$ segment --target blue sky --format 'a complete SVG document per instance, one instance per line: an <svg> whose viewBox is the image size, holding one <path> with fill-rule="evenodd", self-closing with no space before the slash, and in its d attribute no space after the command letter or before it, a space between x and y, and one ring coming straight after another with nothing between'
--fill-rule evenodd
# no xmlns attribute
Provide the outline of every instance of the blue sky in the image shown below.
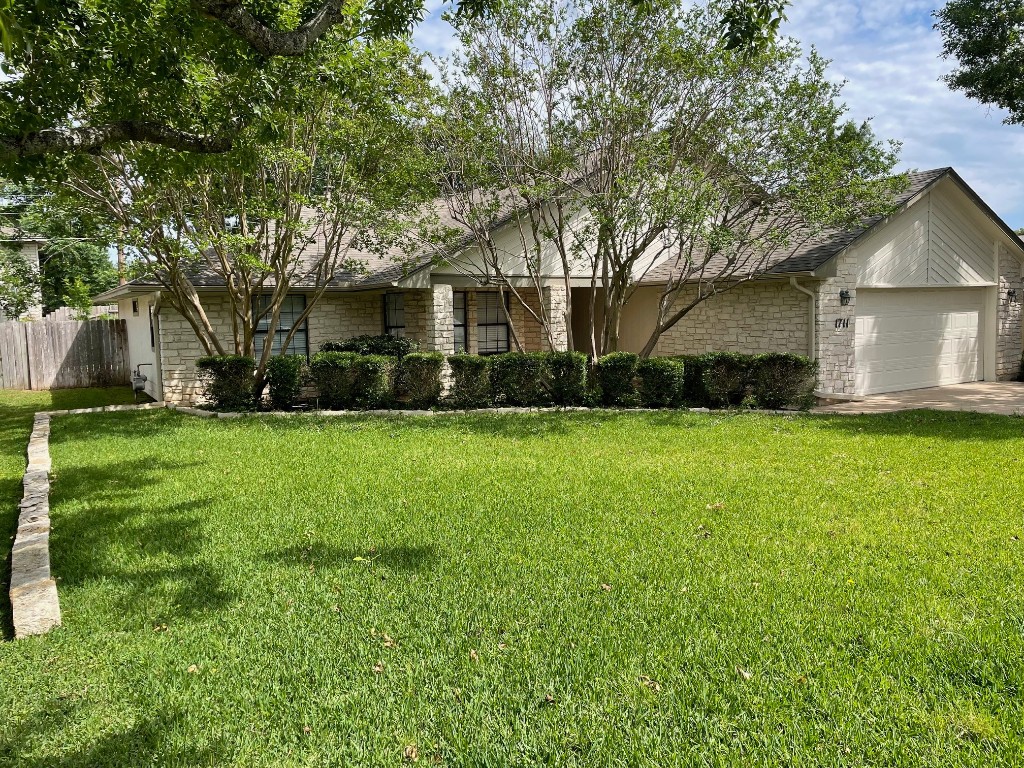
<svg viewBox="0 0 1024 768"><path fill-rule="evenodd" d="M842 95L854 120L870 119L878 136L902 141L900 169L953 166L996 212L1014 228L1024 227L1024 177L1021 173L1021 159L1024 154L1024 127L1002 124L1003 112L974 102L949 90L939 78L953 66L940 58L941 38L932 28L934 3L903 0L795 0L787 10L788 20L783 31L808 47L812 45L824 56L832 60L831 75L836 81L847 81ZM413 35L418 47L441 55L451 50L453 43L451 29L439 17L440 0L429 0L430 13Z"/></svg>

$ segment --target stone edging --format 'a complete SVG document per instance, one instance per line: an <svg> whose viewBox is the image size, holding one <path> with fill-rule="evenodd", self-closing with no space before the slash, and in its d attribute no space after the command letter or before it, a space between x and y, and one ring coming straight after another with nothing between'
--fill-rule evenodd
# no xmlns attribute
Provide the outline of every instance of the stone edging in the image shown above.
<svg viewBox="0 0 1024 768"><path fill-rule="evenodd" d="M681 412L726 414L749 413L795 416L812 413L808 411L773 409L747 409L671 408L662 409L646 408L600 408L578 407L498 407L458 410L412 410L390 409L362 410L257 411L247 412L217 412L195 407L166 404L166 408L185 414L203 418L230 419L248 417L259 417L330 416L427 417L465 415L585 412L606 413L658 413Z"/></svg>
<svg viewBox="0 0 1024 768"><path fill-rule="evenodd" d="M27 466L23 479L23 497L19 509L18 525L11 553L11 581L9 594L16 639L45 634L62 623L56 583L50 571L49 536L51 526L49 514L49 497L51 460L49 452L50 419L58 415L126 410L137 410L164 407L163 403L141 404L39 412L34 415L33 428L27 448Z"/></svg>

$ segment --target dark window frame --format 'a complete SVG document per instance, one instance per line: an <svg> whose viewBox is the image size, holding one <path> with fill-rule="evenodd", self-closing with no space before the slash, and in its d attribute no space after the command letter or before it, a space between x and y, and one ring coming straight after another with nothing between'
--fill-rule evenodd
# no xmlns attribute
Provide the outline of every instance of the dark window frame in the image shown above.
<svg viewBox="0 0 1024 768"><path fill-rule="evenodd" d="M490 356L509 352L511 348L510 342L509 319L510 304L508 292L477 292L476 296L477 300L477 354L484 356ZM485 295L504 296L504 311L499 313L499 322L481 322L480 298ZM489 351L480 351L481 335L478 329L488 327L505 327L504 349Z"/></svg>
<svg viewBox="0 0 1024 768"><path fill-rule="evenodd" d="M384 335L404 338L407 330L405 311L404 292L389 292L382 295L382 310ZM401 307L397 309L389 307L389 298L396 298L401 299ZM391 323L393 312L401 311L401 325ZM401 330L398 334L392 333L393 330Z"/></svg>
<svg viewBox="0 0 1024 768"><path fill-rule="evenodd" d="M259 326L264 323L269 324L270 313L264 299L269 303L270 296L265 294L258 295L253 310L255 327L254 332L254 354L258 360L269 332L265 329L260 331ZM302 326L293 337L287 349L283 349L277 354L300 354L309 360L309 331L307 318L302 321ZM282 310L285 302L301 298L302 304L295 316L301 315L306 309L308 302L307 296L302 293L288 293L284 298ZM279 337L282 341L293 326L282 326L279 321L279 326L275 332L275 337ZM302 348L297 348L296 340L302 335Z"/></svg>
<svg viewBox="0 0 1024 768"><path fill-rule="evenodd" d="M463 352L468 352L468 291L453 291L453 318L454 340L454 350L456 353ZM462 322L458 322L455 297L461 297L462 301ZM461 339L462 349L459 348L459 339L461 329Z"/></svg>
<svg viewBox="0 0 1024 768"><path fill-rule="evenodd" d="M151 303L148 307L149 329L151 347L152 351L156 349L155 340L155 332L154 309Z"/></svg>

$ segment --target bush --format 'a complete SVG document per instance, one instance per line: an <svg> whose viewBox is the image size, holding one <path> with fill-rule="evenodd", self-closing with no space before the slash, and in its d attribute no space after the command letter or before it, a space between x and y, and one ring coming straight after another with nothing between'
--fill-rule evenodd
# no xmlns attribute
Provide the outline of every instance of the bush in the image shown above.
<svg viewBox="0 0 1024 768"><path fill-rule="evenodd" d="M389 335L363 335L338 342L326 342L321 345L321 351L328 352L350 352L362 355L381 355L390 357L401 358L410 353L418 351L420 345L415 340L403 337L397 337Z"/></svg>
<svg viewBox="0 0 1024 768"><path fill-rule="evenodd" d="M491 405L489 370L489 358L480 356L460 353L447 358L452 374L452 389L447 399L447 404L457 408L477 408Z"/></svg>
<svg viewBox="0 0 1024 768"><path fill-rule="evenodd" d="M302 369L305 359L303 355L281 355L272 357L268 360L266 377L269 387L269 397L272 408L276 410L287 410L296 404L301 390L301 377Z"/></svg>
<svg viewBox="0 0 1024 768"><path fill-rule="evenodd" d="M776 409L788 405L795 405L804 409L813 403L813 393L817 383L818 363L804 356L789 354L772 354L755 355L750 361L748 380L749 390L758 408Z"/></svg>
<svg viewBox="0 0 1024 768"><path fill-rule="evenodd" d="M703 380L704 360L704 355L681 355L673 358L683 364L683 380L681 398L683 404L692 407L708 407L710 403Z"/></svg>
<svg viewBox="0 0 1024 768"><path fill-rule="evenodd" d="M578 352L551 352L546 354L546 382L551 401L556 405L565 406L582 406L586 400L587 390L587 356Z"/></svg>
<svg viewBox="0 0 1024 768"><path fill-rule="evenodd" d="M639 359L636 354L624 352L613 352L597 360L595 368L597 382L600 388L602 404L606 406L616 406L633 407L638 404L638 398L634 382L635 371Z"/></svg>
<svg viewBox="0 0 1024 768"><path fill-rule="evenodd" d="M684 364L676 359L665 357L641 359L636 365L636 386L641 405L651 408L666 408L679 406L682 396L684 377Z"/></svg>
<svg viewBox="0 0 1024 768"><path fill-rule="evenodd" d="M352 400L355 407L366 409L385 408L392 404L394 397L394 385L397 360L392 357L381 355L357 355L352 363Z"/></svg>
<svg viewBox="0 0 1024 768"><path fill-rule="evenodd" d="M702 380L708 402L711 406L736 406L742 403L747 393L749 365L754 356L735 353L711 353L701 356Z"/></svg>
<svg viewBox="0 0 1024 768"><path fill-rule="evenodd" d="M498 406L533 406L542 405L547 399L543 384L545 369L545 356L541 353L510 352L492 357L489 364L489 378L494 404Z"/></svg>
<svg viewBox="0 0 1024 768"><path fill-rule="evenodd" d="M352 406L352 363L359 355L349 352L332 352L328 351L315 354L310 361L310 371L319 394L319 405L324 408L334 410L346 409Z"/></svg>
<svg viewBox="0 0 1024 768"><path fill-rule="evenodd" d="M216 355L200 357L195 363L200 379L215 410L232 412L253 410L255 406L254 397L255 362L252 357L235 355Z"/></svg>
<svg viewBox="0 0 1024 768"><path fill-rule="evenodd" d="M430 408L438 403L441 391L441 373L444 363L444 356L437 352L420 353L416 352L404 356L400 363L396 386L396 390L402 399L414 408L423 409Z"/></svg>

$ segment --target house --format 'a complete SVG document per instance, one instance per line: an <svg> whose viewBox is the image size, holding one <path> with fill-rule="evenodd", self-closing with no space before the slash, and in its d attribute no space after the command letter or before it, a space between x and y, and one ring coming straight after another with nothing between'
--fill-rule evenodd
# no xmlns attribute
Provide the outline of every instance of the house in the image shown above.
<svg viewBox="0 0 1024 768"><path fill-rule="evenodd" d="M870 220L855 230L824 234L774 259L764 275L708 299L659 339L655 355L691 354L708 351L789 352L813 356L820 361L820 396L837 398L979 380L1010 379L1018 373L1022 354L1021 298L1024 294L1024 243L950 167L913 174L894 214ZM571 275L567 281L553 261L538 280L516 272L514 255L504 273L529 305L553 318L550 336L514 301L482 276L474 245L468 244L459 254L438 264L426 260L410 270L386 258L368 257L363 272L339 275L294 338L292 351L314 353L323 342L363 334L387 333L415 337L425 348L445 352L495 353L510 349L510 322L525 350L587 348L587 336L578 311L573 327L566 327L562 310L568 298L579 308L589 300L589 277ZM147 392L154 398L186 403L201 397L193 363L203 352L189 324L162 301L158 284L140 278L97 297L96 302L118 301L120 316L127 319L130 361L148 375ZM622 316L620 349L640 352L652 331L668 265L646 267ZM225 332L231 327L224 286L212 279L195 280L212 322ZM310 287L299 283L287 300L280 335L305 306ZM521 247L514 227L506 219L491 234L512 255Z"/></svg>
<svg viewBox="0 0 1024 768"><path fill-rule="evenodd" d="M10 227L0 227L0 244L6 248L18 250L21 256L37 274L40 268L39 253L41 249L45 244L45 240L29 235ZM37 288L34 302L29 307L19 318L9 318L0 310L0 322L7 320L34 320L43 318L42 298L41 293Z"/></svg>

